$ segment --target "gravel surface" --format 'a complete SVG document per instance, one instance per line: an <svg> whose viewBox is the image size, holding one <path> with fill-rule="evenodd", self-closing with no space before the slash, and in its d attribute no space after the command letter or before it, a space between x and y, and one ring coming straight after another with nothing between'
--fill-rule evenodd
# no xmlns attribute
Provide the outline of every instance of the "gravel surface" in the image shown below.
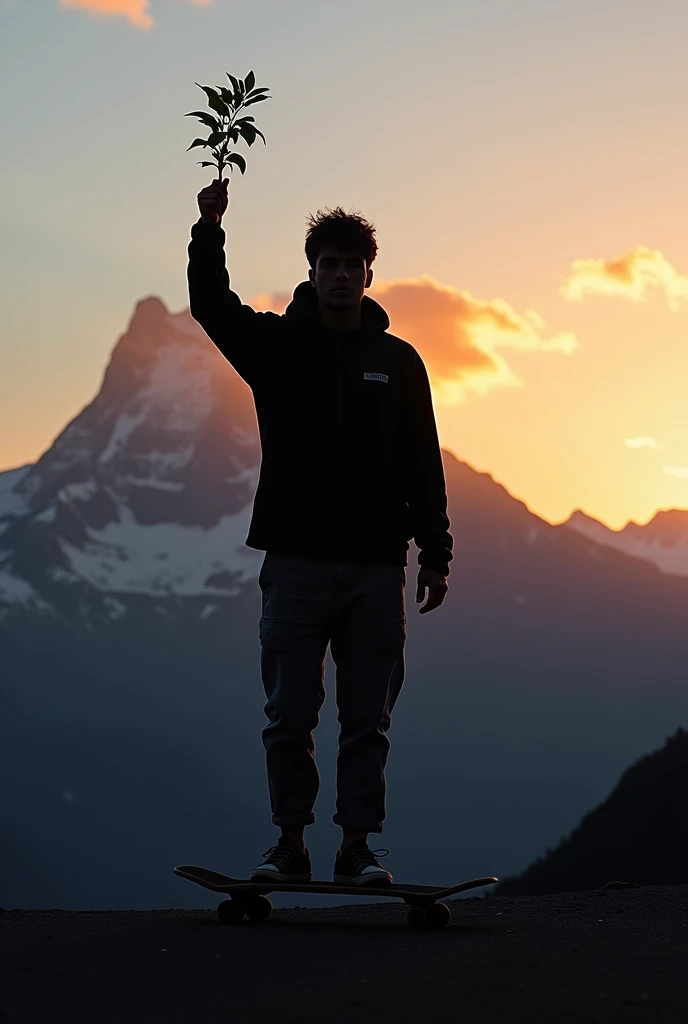
<svg viewBox="0 0 688 1024"><path fill-rule="evenodd" d="M239 1022L243 1024L293 1024L363 1022L406 1024L439 1020L542 1024L688 1021L688 885L613 889L535 897L451 899L452 922L441 931L413 931L406 923L406 906L393 900L353 906L274 910L266 922L221 925L213 910L107 911L0 911L0 1024L146 1022Z"/></svg>

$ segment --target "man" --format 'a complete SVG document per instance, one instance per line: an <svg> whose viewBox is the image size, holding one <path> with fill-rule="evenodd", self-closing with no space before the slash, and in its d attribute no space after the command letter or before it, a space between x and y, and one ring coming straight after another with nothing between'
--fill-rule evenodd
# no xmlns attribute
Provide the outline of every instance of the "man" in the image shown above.
<svg viewBox="0 0 688 1024"><path fill-rule="evenodd" d="M444 475L427 371L412 345L388 333L390 321L383 308L363 291L371 286L376 249L375 228L361 217L338 208L311 217L305 246L310 280L299 283L284 314L254 311L230 289L221 222L228 205L228 178L203 188L197 195L200 217L192 226L187 275L192 316L253 391L262 448L262 463L246 545L266 552L258 580L263 599L260 622L261 666L268 722L263 731L272 819L282 835L249 877L293 881L311 881L311 861L304 842L304 827L315 822L313 808L319 787L313 734L324 699L324 668L328 642L336 669L336 694L340 731L337 764L337 812L332 819L344 831L334 866L333 881L344 884L391 884L392 876L375 857L390 852L369 850L367 833L380 833L385 815L385 770L391 712L403 683L406 630L404 595L409 539L414 538L420 550L416 602L427 600L420 613L439 607L445 597L452 551Z"/></svg>

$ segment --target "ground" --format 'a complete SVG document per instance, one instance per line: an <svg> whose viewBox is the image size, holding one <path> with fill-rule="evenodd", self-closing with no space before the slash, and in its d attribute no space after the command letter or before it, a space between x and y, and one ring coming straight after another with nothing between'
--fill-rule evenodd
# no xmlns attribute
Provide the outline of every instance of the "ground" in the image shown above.
<svg viewBox="0 0 688 1024"><path fill-rule="evenodd" d="M688 1018L688 885L595 891L547 896L450 900L452 923L441 931L419 932L407 927L405 905L393 900L338 907L275 910L266 922L221 925L213 910L113 911L6 911L0 914L0 1024L111 1024L236 1022L240 1024L351 1024L406 1024L439 1020L541 1024L641 1022L684 1023Z"/></svg>

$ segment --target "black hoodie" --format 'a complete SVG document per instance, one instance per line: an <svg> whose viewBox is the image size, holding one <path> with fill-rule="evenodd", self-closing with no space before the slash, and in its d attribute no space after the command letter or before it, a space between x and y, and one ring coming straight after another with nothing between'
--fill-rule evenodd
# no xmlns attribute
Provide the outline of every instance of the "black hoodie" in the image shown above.
<svg viewBox="0 0 688 1024"><path fill-rule="evenodd" d="M192 225L187 274L191 315L253 391L262 448L262 461L246 545L256 549L321 558L407 565L410 538L419 546L418 565L448 575L454 541L448 529L446 486L426 367L413 346L387 332L390 322L385 310L367 294L361 300L361 329L333 331L322 325L315 290L308 279L298 284L284 314L254 311L232 291L225 263L225 232L220 224L208 225L200 219Z"/></svg>

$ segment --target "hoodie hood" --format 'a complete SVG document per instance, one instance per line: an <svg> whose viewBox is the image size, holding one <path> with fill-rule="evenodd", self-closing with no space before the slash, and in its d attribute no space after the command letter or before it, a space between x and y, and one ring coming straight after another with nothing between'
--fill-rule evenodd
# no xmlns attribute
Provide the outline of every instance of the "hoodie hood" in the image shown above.
<svg viewBox="0 0 688 1024"><path fill-rule="evenodd" d="M290 322L303 327L316 329L321 326L316 290L308 279L298 284L294 290L292 299L284 313ZM364 334L389 330L390 325L389 316L381 305L369 296L364 294L361 301L361 330L351 333Z"/></svg>

